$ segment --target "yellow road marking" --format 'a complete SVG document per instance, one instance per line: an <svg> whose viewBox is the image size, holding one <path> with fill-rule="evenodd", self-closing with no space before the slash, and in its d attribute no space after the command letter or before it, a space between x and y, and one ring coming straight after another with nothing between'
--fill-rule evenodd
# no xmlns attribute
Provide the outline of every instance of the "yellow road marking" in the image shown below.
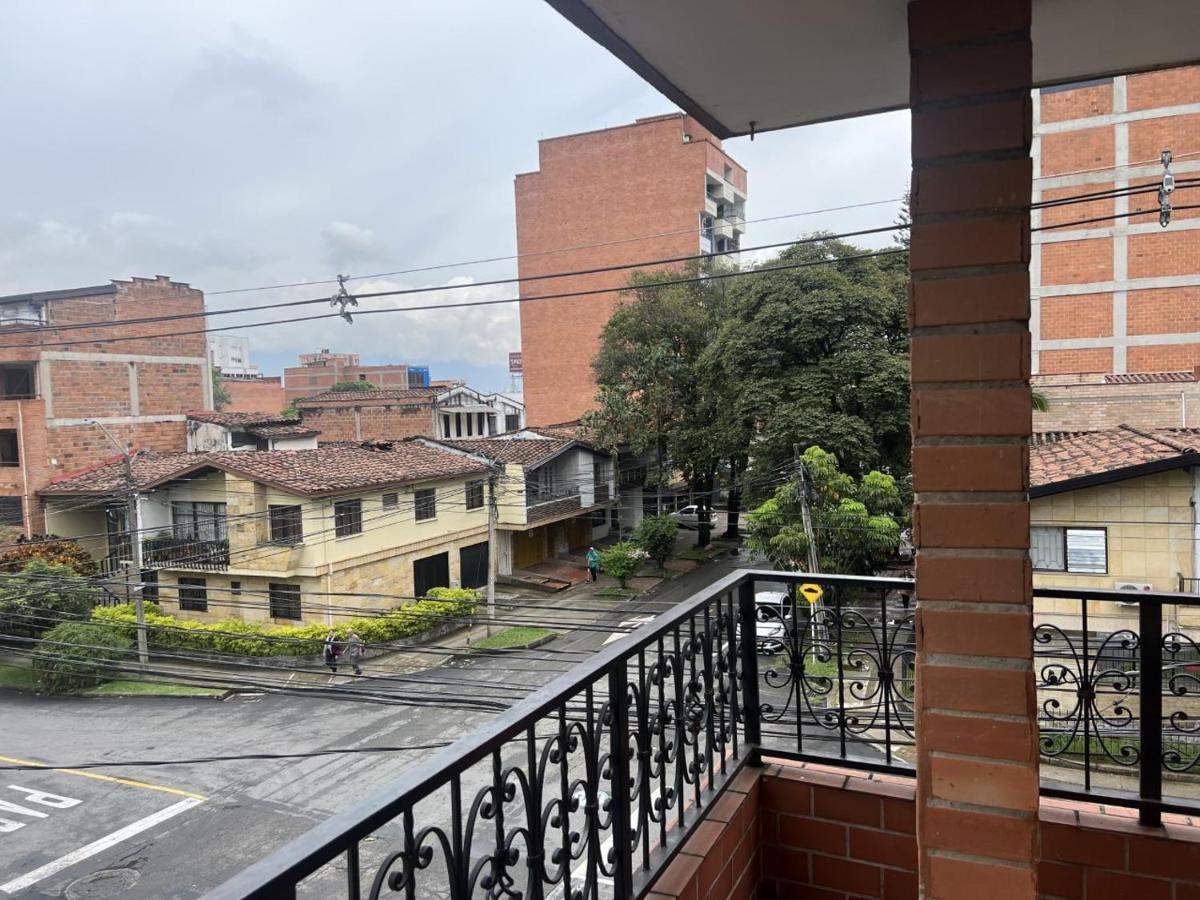
<svg viewBox="0 0 1200 900"><path fill-rule="evenodd" d="M82 777L177 795L201 801L207 801L207 797L180 789L134 780L127 779L76 769L55 767L47 764L15 758L0 756L0 762L16 765L30 766Z"/></svg>

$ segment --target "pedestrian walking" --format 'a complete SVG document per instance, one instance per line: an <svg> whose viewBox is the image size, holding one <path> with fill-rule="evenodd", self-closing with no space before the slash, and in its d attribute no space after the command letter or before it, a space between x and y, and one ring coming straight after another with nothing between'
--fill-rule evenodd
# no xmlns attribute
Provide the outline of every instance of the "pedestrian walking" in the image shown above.
<svg viewBox="0 0 1200 900"><path fill-rule="evenodd" d="M347 653L355 675L362 675L362 670L360 665L360 661L364 648L364 643L354 630L350 630L347 641Z"/></svg>
<svg viewBox="0 0 1200 900"><path fill-rule="evenodd" d="M598 581L598 577L600 566L600 555L594 546L590 546L586 556L589 575L589 582L594 583Z"/></svg>
<svg viewBox="0 0 1200 900"><path fill-rule="evenodd" d="M337 674L337 662L340 651L335 633L331 629L325 638L323 647L324 659L324 664L329 667L332 673Z"/></svg>

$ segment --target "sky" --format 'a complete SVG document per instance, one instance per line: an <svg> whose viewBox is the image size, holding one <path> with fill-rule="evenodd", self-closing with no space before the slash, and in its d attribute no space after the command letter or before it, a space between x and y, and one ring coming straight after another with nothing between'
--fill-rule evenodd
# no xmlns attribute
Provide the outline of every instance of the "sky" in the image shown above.
<svg viewBox="0 0 1200 900"><path fill-rule="evenodd" d="M514 287L472 285L516 274L514 261L466 262L515 254L513 175L536 169L538 139L625 123L675 107L540 0L352 0L253 0L164 3L159 0L5 0L0 36L0 121L7 123L0 147L0 295L104 283L111 279L164 274L204 290L210 311L328 295L333 285L236 293L222 291L352 275L404 272L352 282L358 291L454 285L434 298L447 303L514 296ZM908 181L909 118L902 112L730 140L724 146L749 171L746 246L787 240L816 229L839 231L890 224L895 204L756 223L755 219L901 197ZM319 347L360 354L365 362L429 365L435 378L462 377L483 390L507 389L507 353L520 348L517 304L499 304L455 312L426 311L247 328L253 360L269 375ZM280 310L211 317L209 327L251 323L288 315ZM428 304L429 296L370 301L372 307ZM862 243L887 245L887 235Z"/></svg>

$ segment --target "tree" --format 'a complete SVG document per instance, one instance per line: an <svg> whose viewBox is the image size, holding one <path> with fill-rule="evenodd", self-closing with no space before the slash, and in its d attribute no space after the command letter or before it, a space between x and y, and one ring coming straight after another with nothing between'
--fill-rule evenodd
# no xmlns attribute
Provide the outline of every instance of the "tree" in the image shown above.
<svg viewBox="0 0 1200 900"><path fill-rule="evenodd" d="M19 573L0 577L0 634L28 637L36 637L64 620L84 620L99 599L99 590L80 576L69 566L52 564L36 558L27 564Z"/></svg>
<svg viewBox="0 0 1200 900"><path fill-rule="evenodd" d="M660 515L658 516L645 516L639 524L634 534L634 540L656 563L660 569L664 568L665 562L672 556L679 529L678 523L669 515Z"/></svg>
<svg viewBox="0 0 1200 900"><path fill-rule="evenodd" d="M90 554L76 541L59 538L54 535L35 535L28 539L22 535L13 548L0 555L0 572L16 573L26 568L32 561L39 560L55 567L66 567L75 575L88 576L96 573L97 567Z"/></svg>
<svg viewBox="0 0 1200 900"><path fill-rule="evenodd" d="M281 412L280 414L283 418L294 419L300 419L301 415L300 411L296 405L296 401L292 400Z"/></svg>
<svg viewBox="0 0 1200 900"><path fill-rule="evenodd" d="M371 382L358 380L354 381L349 381L337 382L328 389L333 392L366 392L380 390L377 386Z"/></svg>
<svg viewBox="0 0 1200 900"><path fill-rule="evenodd" d="M705 352L700 364L726 385L721 419L733 433L752 426L755 478L749 482L752 493L763 497L779 474L792 464L796 443L803 448L818 444L834 453L849 472L862 473L877 468L902 477L908 470L910 457L907 304L907 273L903 255L850 259L868 251L829 238L789 248L765 265L812 263L802 267L737 279L730 291L732 305L719 334Z"/></svg>
<svg viewBox="0 0 1200 900"><path fill-rule="evenodd" d="M822 571L850 574L872 574L897 552L900 543L902 503L900 492L893 476L872 470L857 481L839 469L836 457L815 445L804 452L801 459L807 473L812 524ZM798 481L785 485L750 514L747 545L779 567L794 570L807 568L808 542L803 524L801 489Z"/></svg>
<svg viewBox="0 0 1200 900"><path fill-rule="evenodd" d="M113 678L121 665L129 661L132 641L114 629L102 625L79 622L67 622L58 625L45 634L33 654L32 665L41 689L52 694L71 692L98 685Z"/></svg>
<svg viewBox="0 0 1200 900"><path fill-rule="evenodd" d="M225 408L232 400L230 395L224 386L220 367L213 366L211 370L212 392L214 409L221 410Z"/></svg>

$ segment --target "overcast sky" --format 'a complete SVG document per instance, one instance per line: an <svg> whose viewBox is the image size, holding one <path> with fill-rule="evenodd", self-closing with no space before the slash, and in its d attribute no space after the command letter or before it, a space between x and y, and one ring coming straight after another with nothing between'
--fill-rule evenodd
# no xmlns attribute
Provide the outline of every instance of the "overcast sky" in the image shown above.
<svg viewBox="0 0 1200 900"><path fill-rule="evenodd" d="M349 0L221 2L5 0L0 18L0 258L0 294L73 287L136 275L166 274L207 291L210 310L325 294L327 287L217 295L225 289L417 268L515 253L512 175L536 168L538 138L615 125L672 110L671 104L539 0ZM901 196L908 177L909 115L899 113L728 141L725 148L749 170L749 220ZM253 359L271 374L318 346L359 353L368 361L429 364L435 377L465 377L484 389L506 388L507 353L520 345L515 304L451 313L409 313L248 329ZM444 300L514 295L513 289L468 287L473 282L515 274L515 263L499 262L358 282L359 289L463 284ZM840 230L890 223L896 207L879 207L748 225L744 245L784 240L817 228ZM257 313L212 318L212 327L268 318Z"/></svg>

